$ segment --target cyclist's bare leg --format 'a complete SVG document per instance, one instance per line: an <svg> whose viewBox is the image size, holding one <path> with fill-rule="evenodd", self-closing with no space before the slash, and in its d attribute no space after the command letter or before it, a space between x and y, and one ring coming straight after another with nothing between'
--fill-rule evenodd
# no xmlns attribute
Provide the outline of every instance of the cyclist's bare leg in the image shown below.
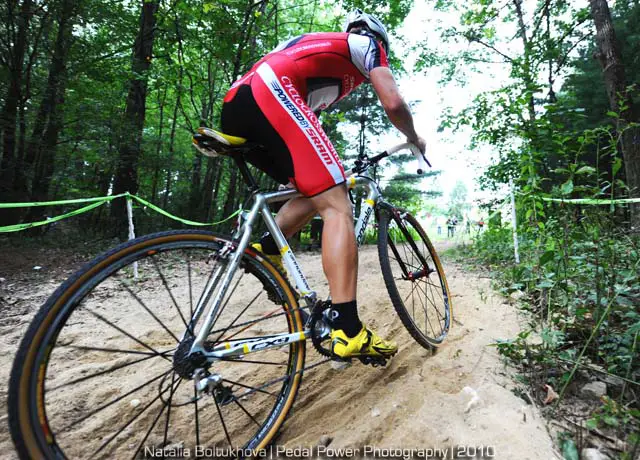
<svg viewBox="0 0 640 460"><path fill-rule="evenodd" d="M284 204L275 217L276 222L282 231L286 238L290 238L307 224L317 213L314 205L309 198L303 197L299 197L290 200Z"/></svg>
<svg viewBox="0 0 640 460"><path fill-rule="evenodd" d="M328 281L333 304L354 301L356 297L358 258L354 227L352 206L345 185L339 185L309 199L324 221L324 225L322 237L322 256L323 268Z"/></svg>

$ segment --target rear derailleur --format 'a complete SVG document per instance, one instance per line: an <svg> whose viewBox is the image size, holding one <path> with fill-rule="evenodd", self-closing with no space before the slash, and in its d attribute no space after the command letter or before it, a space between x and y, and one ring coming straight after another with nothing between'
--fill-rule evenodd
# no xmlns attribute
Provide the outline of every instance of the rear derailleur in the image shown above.
<svg viewBox="0 0 640 460"><path fill-rule="evenodd" d="M214 397L215 400L218 404L223 406L229 404L234 401L235 397L230 386L225 385L221 376L216 374L211 374L204 369L200 368L195 371L193 377L196 391L199 396L203 394L208 394Z"/></svg>

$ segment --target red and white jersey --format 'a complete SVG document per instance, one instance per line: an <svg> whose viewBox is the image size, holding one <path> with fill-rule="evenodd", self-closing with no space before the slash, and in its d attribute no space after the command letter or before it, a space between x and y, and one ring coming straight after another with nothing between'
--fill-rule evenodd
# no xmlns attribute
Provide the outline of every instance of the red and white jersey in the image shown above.
<svg viewBox="0 0 640 460"><path fill-rule="evenodd" d="M256 164L260 163L265 171L273 166L264 164L274 160L273 167L280 169L271 176L281 181L282 170L286 170L287 177L304 196L313 196L345 181L345 173L336 151L315 114L344 97L369 78L371 70L381 66L388 67L387 57L383 48L375 39L368 36L345 33L310 33L288 40L257 62L249 72L233 84L224 99L223 118L231 131L227 134L237 135L266 146L270 153L269 159L255 159ZM286 150L285 159L277 155Z"/></svg>
<svg viewBox="0 0 640 460"><path fill-rule="evenodd" d="M250 80L257 69L264 62L278 65L272 65L280 76L287 76L295 83L300 95L313 112L321 111L344 97L369 78L370 71L378 66L389 67L386 54L380 43L372 37L348 33L309 33L285 41L255 64L251 71L234 83L233 88Z"/></svg>

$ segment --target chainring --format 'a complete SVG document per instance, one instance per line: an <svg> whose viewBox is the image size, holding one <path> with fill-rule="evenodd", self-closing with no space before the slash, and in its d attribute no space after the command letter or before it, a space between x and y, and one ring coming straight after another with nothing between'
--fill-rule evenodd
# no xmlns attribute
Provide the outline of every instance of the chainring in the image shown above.
<svg viewBox="0 0 640 460"><path fill-rule="evenodd" d="M330 308L332 302L326 301L317 301L313 307L309 321L309 327L311 331L311 337L312 343L315 349L320 355L334 359L337 359L332 353L330 349L325 348L321 343L327 339L321 336L322 332L327 326L332 327L327 323L327 319L324 315L324 312Z"/></svg>

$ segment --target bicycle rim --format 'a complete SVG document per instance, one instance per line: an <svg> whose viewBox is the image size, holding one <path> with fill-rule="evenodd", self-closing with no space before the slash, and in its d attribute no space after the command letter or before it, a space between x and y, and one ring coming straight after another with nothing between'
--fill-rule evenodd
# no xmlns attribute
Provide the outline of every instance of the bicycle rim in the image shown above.
<svg viewBox="0 0 640 460"><path fill-rule="evenodd" d="M445 339L450 327L451 315L451 299L443 268L437 254L425 232L415 218L403 210L395 209L385 209L380 214L378 249L384 280L394 306L401 320L414 339L424 347L432 349L438 347Z"/></svg>
<svg viewBox="0 0 640 460"><path fill-rule="evenodd" d="M245 449L262 449L272 440L291 407L301 380L304 363L304 342L214 363L209 370L224 378L217 395L196 395L192 380L181 378L173 369L174 355L204 284L222 262L210 259L226 240L210 233L194 231L176 231L151 235L131 241L96 259L62 285L43 306L31 325L20 346L11 376L9 406L11 432L21 458L134 458L141 455L171 455L175 452L216 456L223 454L245 457ZM273 266L249 249L243 257L209 338L210 344L303 330L293 291ZM133 262L137 262L138 280L134 279Z"/></svg>

